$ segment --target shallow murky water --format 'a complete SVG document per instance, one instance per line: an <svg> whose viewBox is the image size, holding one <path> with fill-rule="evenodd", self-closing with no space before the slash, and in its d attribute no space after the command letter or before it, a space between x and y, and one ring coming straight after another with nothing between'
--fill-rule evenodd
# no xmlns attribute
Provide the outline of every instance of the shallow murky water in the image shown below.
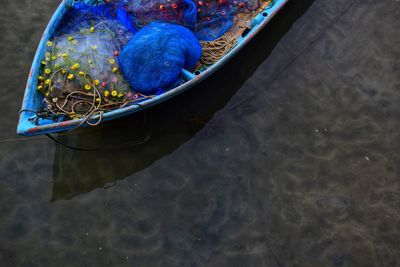
<svg viewBox="0 0 400 267"><path fill-rule="evenodd" d="M25 139L15 136L17 116L33 54L46 23L58 3L52 0L5 0L0 11L2 84L0 137L0 266L251 266L398 266L400 262L400 120L400 33L400 5L397 1L326 0L292 1L254 41L231 62L207 81L170 101L144 113L109 124L102 128L60 138L69 144L101 149L93 152L78 152L61 147L42 137ZM131 145L145 139L149 140L139 147Z"/></svg>

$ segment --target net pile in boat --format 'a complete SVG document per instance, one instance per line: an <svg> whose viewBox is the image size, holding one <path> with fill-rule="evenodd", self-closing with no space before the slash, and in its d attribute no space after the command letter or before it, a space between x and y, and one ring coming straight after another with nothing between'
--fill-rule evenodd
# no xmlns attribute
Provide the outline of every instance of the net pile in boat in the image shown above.
<svg viewBox="0 0 400 267"><path fill-rule="evenodd" d="M175 87L185 81L181 74L183 68L193 70L197 63L207 65L213 64L234 47L238 36L237 29L244 19L251 19L262 6L272 3L268 0L200 0L84 0L80 1L70 0L66 2L73 6L63 18L54 36L47 44L47 50L38 79L38 90L44 94L44 113L59 119L85 119L84 123L95 124L100 121L103 113L115 109L153 97ZM99 121L92 121L95 116Z"/></svg>
<svg viewBox="0 0 400 267"><path fill-rule="evenodd" d="M162 89L175 87L181 82L182 69L192 69L200 59L202 52L201 46L195 35L188 29L182 26L175 24L154 22L143 28L135 34L128 44L124 48L118 58L124 75L134 90L146 94L153 94Z"/></svg>

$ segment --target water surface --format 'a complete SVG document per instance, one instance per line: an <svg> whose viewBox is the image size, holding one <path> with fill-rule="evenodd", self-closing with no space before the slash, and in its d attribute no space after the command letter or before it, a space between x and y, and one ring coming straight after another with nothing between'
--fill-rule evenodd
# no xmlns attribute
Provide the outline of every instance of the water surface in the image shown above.
<svg viewBox="0 0 400 267"><path fill-rule="evenodd" d="M89 152L74 151L55 144L43 137L25 139L15 135L17 116L34 51L46 24L58 3L53 0L5 0L0 13L2 85L0 133L0 266L219 266L272 266L398 266L400 262L400 135L400 78L400 7L397 1L325 0L291 1L279 15L232 61L212 77L191 90L147 112L95 129L59 138L68 144L101 150ZM145 139L150 139L139 147L131 145Z"/></svg>

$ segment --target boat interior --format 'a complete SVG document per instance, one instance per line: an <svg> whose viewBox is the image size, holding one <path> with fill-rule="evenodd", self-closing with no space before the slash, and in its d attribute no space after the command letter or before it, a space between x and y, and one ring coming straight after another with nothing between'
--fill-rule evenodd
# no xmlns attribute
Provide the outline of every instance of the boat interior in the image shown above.
<svg viewBox="0 0 400 267"><path fill-rule="evenodd" d="M148 1L144 4L128 0L107 0L89 4L84 1L63 2L55 13L44 34L33 63L21 111L18 133L25 135L31 135L55 132L87 125L95 126L103 121L125 115L163 101L189 88L212 73L227 61L261 29L286 0L210 0L202 1L182 0L178 1L168 0Z"/></svg>

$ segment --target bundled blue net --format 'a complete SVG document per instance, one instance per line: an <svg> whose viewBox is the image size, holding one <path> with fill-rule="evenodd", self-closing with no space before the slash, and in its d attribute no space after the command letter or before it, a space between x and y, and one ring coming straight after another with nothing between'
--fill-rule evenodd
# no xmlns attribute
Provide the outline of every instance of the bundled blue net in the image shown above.
<svg viewBox="0 0 400 267"><path fill-rule="evenodd" d="M141 29L130 41L124 48L119 58L122 71L132 87L137 91L142 93L149 94L154 93L155 90L163 89L171 87L179 80L183 68L190 69L194 67L200 58L202 49L200 44L196 37L191 31L184 27L179 25L166 23L153 23Z"/></svg>

